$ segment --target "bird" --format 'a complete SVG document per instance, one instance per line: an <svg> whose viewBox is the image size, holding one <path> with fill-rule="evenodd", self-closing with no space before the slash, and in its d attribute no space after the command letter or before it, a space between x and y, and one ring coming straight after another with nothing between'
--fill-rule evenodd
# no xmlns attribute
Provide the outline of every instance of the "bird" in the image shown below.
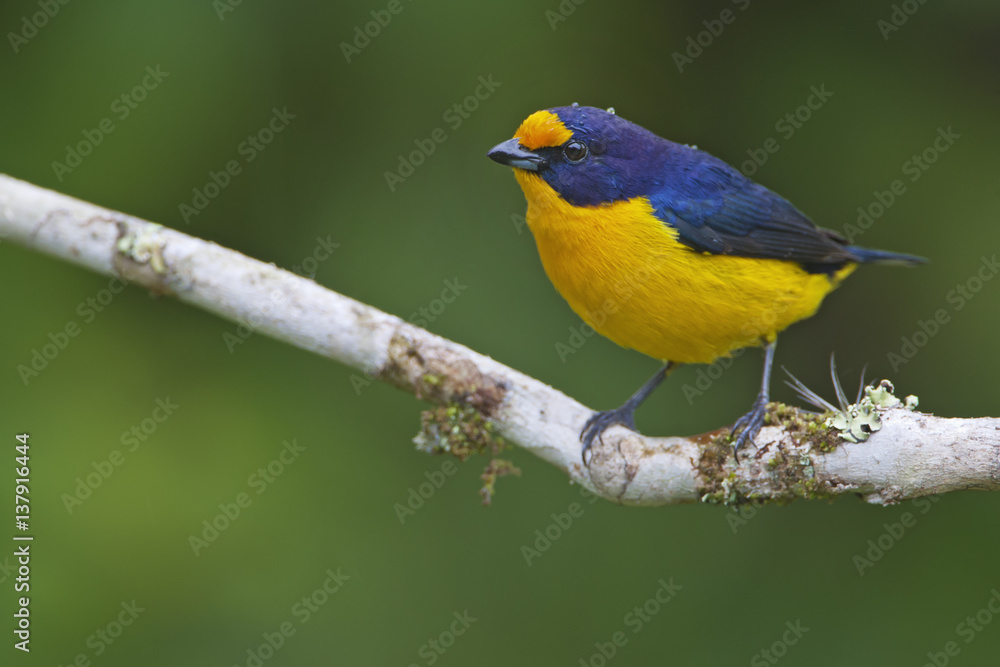
<svg viewBox="0 0 1000 667"><path fill-rule="evenodd" d="M708 364L748 347L764 347L763 375L759 391L749 410L732 425L729 436L737 462L740 448L753 441L764 424L770 392L770 379L778 334L792 324L816 313L821 301L862 263L916 265L927 261L922 257L855 246L836 232L817 226L791 203L718 158L695 147L669 141L609 110L575 104L536 111L523 120L512 138L493 147L486 156L512 169L527 201L526 219L548 278L576 314L604 338L663 362L659 371L617 409L593 412L580 431L584 465L589 465L587 453L608 427L618 424L637 432L633 413L680 364Z"/></svg>

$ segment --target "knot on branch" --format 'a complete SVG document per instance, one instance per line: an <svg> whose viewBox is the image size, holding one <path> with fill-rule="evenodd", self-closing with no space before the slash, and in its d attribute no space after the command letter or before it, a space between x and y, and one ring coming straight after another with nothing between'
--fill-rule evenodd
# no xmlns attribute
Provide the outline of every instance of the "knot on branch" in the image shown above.
<svg viewBox="0 0 1000 667"><path fill-rule="evenodd" d="M375 373L375 377L415 394L418 398L443 405L452 403L471 407L484 417L492 417L505 398L507 387L504 382L482 372L465 354L449 345L429 343L425 337L420 343L401 332L396 332L390 340L386 363Z"/></svg>
<svg viewBox="0 0 1000 667"><path fill-rule="evenodd" d="M835 486L817 476L815 457L835 450L841 443L835 431L826 426L826 416L809 413L781 403L769 403L764 427L756 440L764 444L760 448L747 447L738 462L734 457L728 428L701 437L701 455L697 463L699 497L704 502L732 505L769 502L784 504L796 499L831 498L835 493Z"/></svg>

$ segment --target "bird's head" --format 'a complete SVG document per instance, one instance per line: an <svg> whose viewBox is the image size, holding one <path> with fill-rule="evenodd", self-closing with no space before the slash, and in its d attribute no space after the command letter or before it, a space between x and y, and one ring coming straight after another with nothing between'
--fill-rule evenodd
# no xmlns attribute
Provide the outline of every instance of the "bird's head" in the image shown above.
<svg viewBox="0 0 1000 667"><path fill-rule="evenodd" d="M677 146L618 116L611 110L580 106L550 108L533 113L521 123L513 138L494 147L486 154L494 161L512 167L530 203L544 192L543 182L563 199L574 206L593 206L649 194L662 183L671 148Z"/></svg>

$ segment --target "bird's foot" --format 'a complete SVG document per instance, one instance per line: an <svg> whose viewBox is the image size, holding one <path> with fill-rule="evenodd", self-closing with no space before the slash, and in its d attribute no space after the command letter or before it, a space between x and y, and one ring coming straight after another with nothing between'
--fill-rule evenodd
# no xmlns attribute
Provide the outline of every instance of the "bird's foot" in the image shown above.
<svg viewBox="0 0 1000 667"><path fill-rule="evenodd" d="M584 465L589 466L587 454L596 439L599 439L605 430L614 425L621 425L633 431L637 431L634 421L635 406L627 404L617 409L597 412L587 421L581 432L580 439L583 444L582 455Z"/></svg>
<svg viewBox="0 0 1000 667"><path fill-rule="evenodd" d="M757 397L750 411L738 419L731 428L730 437L736 436L733 445L734 457L738 462L738 450L747 443L752 443L764 424L768 402L767 397Z"/></svg>

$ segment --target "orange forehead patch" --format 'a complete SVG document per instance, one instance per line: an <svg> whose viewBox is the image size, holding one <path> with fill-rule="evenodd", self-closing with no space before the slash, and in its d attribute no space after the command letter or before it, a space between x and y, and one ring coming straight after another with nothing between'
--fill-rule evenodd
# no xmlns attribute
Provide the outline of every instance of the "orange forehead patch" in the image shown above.
<svg viewBox="0 0 1000 667"><path fill-rule="evenodd" d="M556 114L545 110L534 112L524 120L516 132L514 136L519 139L522 145L529 150L535 150L541 148L559 146L565 143L572 137L572 133L563 123Z"/></svg>

